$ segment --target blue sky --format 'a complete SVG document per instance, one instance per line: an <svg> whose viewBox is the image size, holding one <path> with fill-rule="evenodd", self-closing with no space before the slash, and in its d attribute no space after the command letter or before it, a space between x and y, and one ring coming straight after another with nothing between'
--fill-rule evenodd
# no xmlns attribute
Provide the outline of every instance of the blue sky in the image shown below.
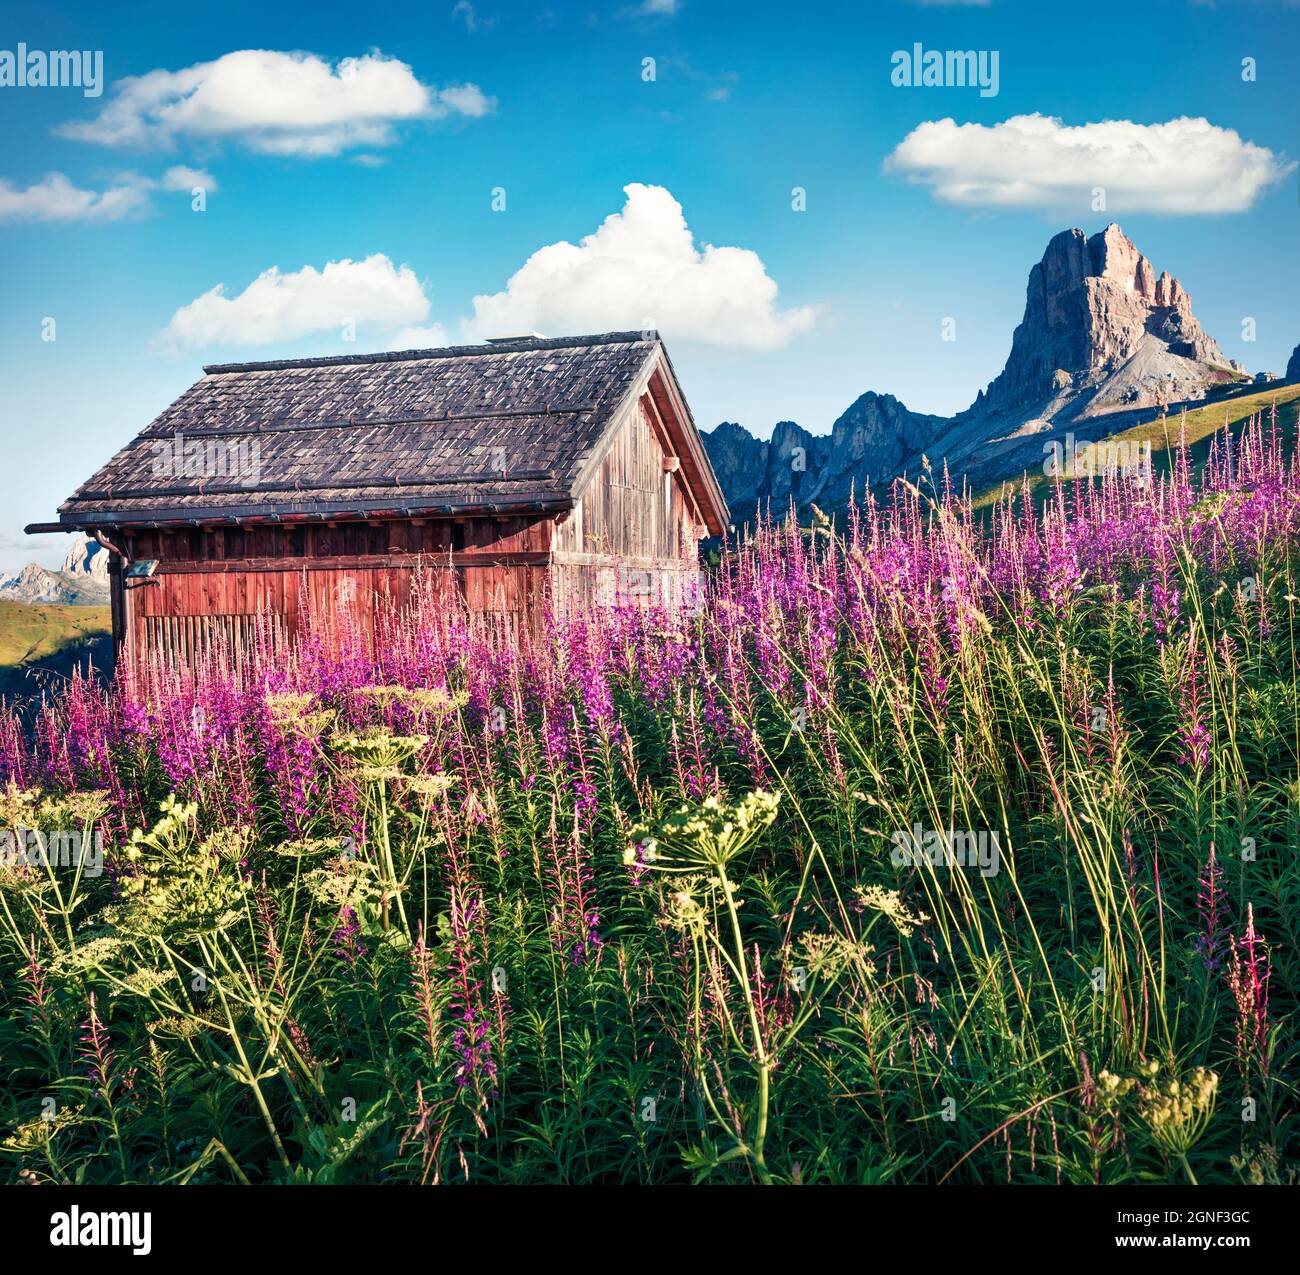
<svg viewBox="0 0 1300 1275"><path fill-rule="evenodd" d="M101 4L7 4L0 49L102 49L107 89L0 87L0 217L5 283L0 295L0 571L63 556L65 539L24 540L23 523L51 518L59 501L201 374L203 362L395 348L406 337L453 342L537 327L549 334L659 323L700 426L736 419L762 436L781 418L821 432L865 389L893 393L915 411L958 411L1000 370L1023 306L1026 274L1056 230L1119 222L1153 263L1182 280L1206 329L1251 369L1281 369L1300 336L1295 58L1300 10L1285 3L1171 0L1117 4L784 4L657 0L583 4L437 0L416 6L135 5L125 17ZM922 48L998 52L997 96L969 87L895 87L891 54ZM1028 140L1006 122L1029 114L1047 117ZM953 136L923 127L947 119L983 128ZM1090 206L1095 179L1107 186L1106 211ZM956 319L956 341L941 340L943 319ZM205 211L192 210L194 183L205 189ZM280 278L244 292L272 267ZM594 246L581 241L617 216ZM1205 123L1146 131L1185 118Z"/></svg>

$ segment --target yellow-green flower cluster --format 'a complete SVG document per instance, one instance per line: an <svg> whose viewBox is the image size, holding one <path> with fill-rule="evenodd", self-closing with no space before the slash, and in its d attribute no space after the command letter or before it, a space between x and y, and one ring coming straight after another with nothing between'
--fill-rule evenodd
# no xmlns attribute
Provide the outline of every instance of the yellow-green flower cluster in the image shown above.
<svg viewBox="0 0 1300 1275"><path fill-rule="evenodd" d="M335 710L318 708L315 697L312 693L278 692L266 696L266 705L274 726L296 730L306 735L315 737L324 733L333 723L337 716Z"/></svg>
<svg viewBox="0 0 1300 1275"><path fill-rule="evenodd" d="M716 901L717 883L711 878L701 875L682 876L665 894L661 919L661 924L700 939L705 937L709 915Z"/></svg>
<svg viewBox="0 0 1300 1275"><path fill-rule="evenodd" d="M1198 1066L1185 1080L1170 1077L1161 1082L1139 1087L1138 1108L1139 1114L1149 1127L1156 1142L1171 1154L1184 1154L1197 1141L1209 1122L1214 1110L1218 1081L1218 1074Z"/></svg>
<svg viewBox="0 0 1300 1275"><path fill-rule="evenodd" d="M874 966L870 961L871 947L835 933L810 932L799 937L797 948L799 961L807 970L810 975L832 981L851 965L859 966L868 975L874 974Z"/></svg>
<svg viewBox="0 0 1300 1275"><path fill-rule="evenodd" d="M240 917L248 887L242 876L229 868L248 846L248 834L243 830L226 830L196 845L193 834L198 805L178 803L172 794L160 807L163 818L148 833L136 829L125 855L130 872L122 881L123 895L132 906L122 920L122 928L133 932L186 938L228 927Z"/></svg>
<svg viewBox="0 0 1300 1275"><path fill-rule="evenodd" d="M178 1015L173 1015L150 1021L146 1026L151 1035L165 1039L188 1040L202 1032L202 1025L195 1019Z"/></svg>
<svg viewBox="0 0 1300 1275"><path fill-rule="evenodd" d="M455 778L441 772L436 772L406 777L403 782L403 790L422 798L431 799L443 796L455 783Z"/></svg>
<svg viewBox="0 0 1300 1275"><path fill-rule="evenodd" d="M305 838L277 843L269 847L270 852L281 857L291 859L305 859L327 854L339 855L342 847L338 838Z"/></svg>
<svg viewBox="0 0 1300 1275"><path fill-rule="evenodd" d="M376 729L362 733L351 732L335 735L333 742L336 750L354 761L362 772L362 778L375 780L401 777L400 767L423 750L429 742L428 737L423 735L401 736L382 729Z"/></svg>
<svg viewBox="0 0 1300 1275"><path fill-rule="evenodd" d="M108 794L98 790L79 791L59 796L43 796L39 789L23 789L11 781L4 789L0 789L0 828L22 828L39 830L85 828L99 821L109 809Z"/></svg>
<svg viewBox="0 0 1300 1275"><path fill-rule="evenodd" d="M1122 1078L1106 1070L1098 1075L1098 1102L1103 1111L1118 1111L1123 1098L1136 1093L1138 1115L1147 1126L1155 1142L1169 1155L1184 1156L1201 1136L1213 1115L1219 1079L1217 1073L1202 1067L1195 1068L1183 1079L1171 1074L1161 1078L1159 1061L1151 1060L1142 1065L1137 1076Z"/></svg>
<svg viewBox="0 0 1300 1275"><path fill-rule="evenodd" d="M145 968L140 968L126 975L123 979L124 989L132 994L148 999L176 979L175 973L171 971Z"/></svg>
<svg viewBox="0 0 1300 1275"><path fill-rule="evenodd" d="M863 907L879 912L889 920L903 937L909 937L917 927L929 919L925 913L911 910L902 900L899 892L885 889L877 885L854 887L854 896Z"/></svg>
<svg viewBox="0 0 1300 1275"><path fill-rule="evenodd" d="M702 869L721 869L750 847L776 819L781 795L756 789L732 805L712 796L698 804L683 804L655 824L642 824L631 831L631 846L625 856L625 862L668 872L693 872Z"/></svg>
<svg viewBox="0 0 1300 1275"><path fill-rule="evenodd" d="M409 688L393 685L360 687L356 693L361 697L381 706L402 706L421 716L427 715L438 717L448 716L468 702L468 696L462 693L451 693L443 688Z"/></svg>
<svg viewBox="0 0 1300 1275"><path fill-rule="evenodd" d="M382 892L373 865L364 859L340 856L325 865L308 872L303 879L304 885L313 899L328 908L338 910L346 908L359 912L368 905L373 905L381 898Z"/></svg>
<svg viewBox="0 0 1300 1275"><path fill-rule="evenodd" d="M74 948L68 948L58 953L50 965L50 972L59 977L68 977L80 975L92 969L113 965L126 945L125 940L117 936L101 934L82 941Z"/></svg>
<svg viewBox="0 0 1300 1275"><path fill-rule="evenodd" d="M0 1148L11 1152L28 1153L43 1150L58 1131L64 1128L84 1123L88 1119L84 1114L84 1108L80 1105L55 1108L50 1114L24 1123L16 1127L13 1133L0 1144Z"/></svg>

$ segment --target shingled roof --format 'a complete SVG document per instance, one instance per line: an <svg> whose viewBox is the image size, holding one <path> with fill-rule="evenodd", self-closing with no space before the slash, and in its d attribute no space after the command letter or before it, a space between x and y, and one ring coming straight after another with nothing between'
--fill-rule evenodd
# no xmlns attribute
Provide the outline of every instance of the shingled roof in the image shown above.
<svg viewBox="0 0 1300 1275"><path fill-rule="evenodd" d="M573 338L523 338L480 345L361 355L216 365L59 507L59 527L356 515L374 512L424 513L558 511L572 506L589 460L660 359L672 374L657 333L618 332ZM186 476L168 461L182 449L199 446L213 454L243 446L246 463L235 475ZM726 508L704 461L705 504Z"/></svg>

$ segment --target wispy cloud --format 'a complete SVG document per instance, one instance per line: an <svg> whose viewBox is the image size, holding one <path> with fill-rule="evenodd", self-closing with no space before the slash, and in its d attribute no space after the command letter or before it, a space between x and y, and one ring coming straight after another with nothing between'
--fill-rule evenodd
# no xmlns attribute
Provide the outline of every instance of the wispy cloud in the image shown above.
<svg viewBox="0 0 1300 1275"><path fill-rule="evenodd" d="M203 188L206 193L214 193L218 188L215 178L205 170L179 165L167 169L158 184L162 190L188 192L197 187Z"/></svg>
<svg viewBox="0 0 1300 1275"><path fill-rule="evenodd" d="M628 21L665 19L675 16L683 6L681 0L638 0L615 11L615 17L620 20ZM589 21L598 21L598 16L593 12L589 17Z"/></svg>
<svg viewBox="0 0 1300 1275"><path fill-rule="evenodd" d="M451 12L452 19L463 22L466 29L470 34L489 30L496 26L498 19L494 16L483 17L479 12L476 5L467 0L458 0Z"/></svg>
<svg viewBox="0 0 1300 1275"><path fill-rule="evenodd" d="M442 324L435 323L427 325L402 328L386 342L386 348L393 350L421 349L442 347L449 344L448 333Z"/></svg>
<svg viewBox="0 0 1300 1275"><path fill-rule="evenodd" d="M179 71L157 70L116 82L107 102L93 119L66 123L55 130L63 137L111 146L169 150L179 142L236 142L258 152L312 157L331 156L355 147L382 147L394 143L396 125L410 121L458 116L476 118L493 112L496 102L471 83L438 87L420 82L406 63L376 53L332 63L313 54L244 49Z"/></svg>
<svg viewBox="0 0 1300 1275"><path fill-rule="evenodd" d="M734 71L711 72L699 69L687 56L678 54L659 59L660 71L681 75L684 79L701 86L707 101L722 102L729 100L733 91L740 81L740 74Z"/></svg>
<svg viewBox="0 0 1300 1275"><path fill-rule="evenodd" d="M19 532L7 530L0 530L0 551L22 551L31 550L44 551L48 554L51 550L51 542L49 538L44 536L39 537L31 536ZM0 577L4 576L4 572L0 569Z"/></svg>
<svg viewBox="0 0 1300 1275"><path fill-rule="evenodd" d="M906 136L885 161L885 170L929 187L938 200L962 206L1070 210L1088 206L1095 188L1104 189L1106 211L1204 214L1242 212L1296 167L1281 156L1203 118L1182 117L1152 125L1117 119L1068 127L1058 118L1030 113L994 125L958 124L951 118L923 123Z"/></svg>
<svg viewBox="0 0 1300 1275"><path fill-rule="evenodd" d="M202 187L207 194L217 191L217 182L208 172L183 166L170 167L160 178L151 178L135 173L122 174L102 190L80 189L62 172L52 172L37 182L22 189L0 178L0 222L84 223L111 222L146 214L151 208L150 193L156 190L187 193L195 187Z"/></svg>

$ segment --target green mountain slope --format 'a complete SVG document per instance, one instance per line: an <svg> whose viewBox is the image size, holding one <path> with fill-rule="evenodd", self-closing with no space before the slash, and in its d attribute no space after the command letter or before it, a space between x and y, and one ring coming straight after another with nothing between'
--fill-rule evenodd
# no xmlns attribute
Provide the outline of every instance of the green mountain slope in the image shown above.
<svg viewBox="0 0 1300 1275"><path fill-rule="evenodd" d="M1261 389L1238 390L1197 408L1166 417L1153 414L1151 420L1094 440L1096 444L1125 445L1131 448L1151 445L1153 466L1158 473L1168 468L1170 453L1177 448L1184 427L1191 458L1194 463L1202 461L1209 450L1212 437L1226 425L1241 426L1252 416L1262 414L1267 422L1273 409L1277 410L1277 422L1287 438L1294 437L1300 412L1300 383L1281 385L1273 384ZM975 493L973 503L977 510L995 503L1009 486L1020 492L1022 474L1009 474ZM1029 472L1028 477L1036 502L1045 498L1051 487L1049 478L1041 470Z"/></svg>
<svg viewBox="0 0 1300 1275"><path fill-rule="evenodd" d="M74 666L92 662L96 668L106 670L111 666L111 610L105 606L37 605L0 601L0 695L8 697L37 693L45 683L69 674Z"/></svg>

